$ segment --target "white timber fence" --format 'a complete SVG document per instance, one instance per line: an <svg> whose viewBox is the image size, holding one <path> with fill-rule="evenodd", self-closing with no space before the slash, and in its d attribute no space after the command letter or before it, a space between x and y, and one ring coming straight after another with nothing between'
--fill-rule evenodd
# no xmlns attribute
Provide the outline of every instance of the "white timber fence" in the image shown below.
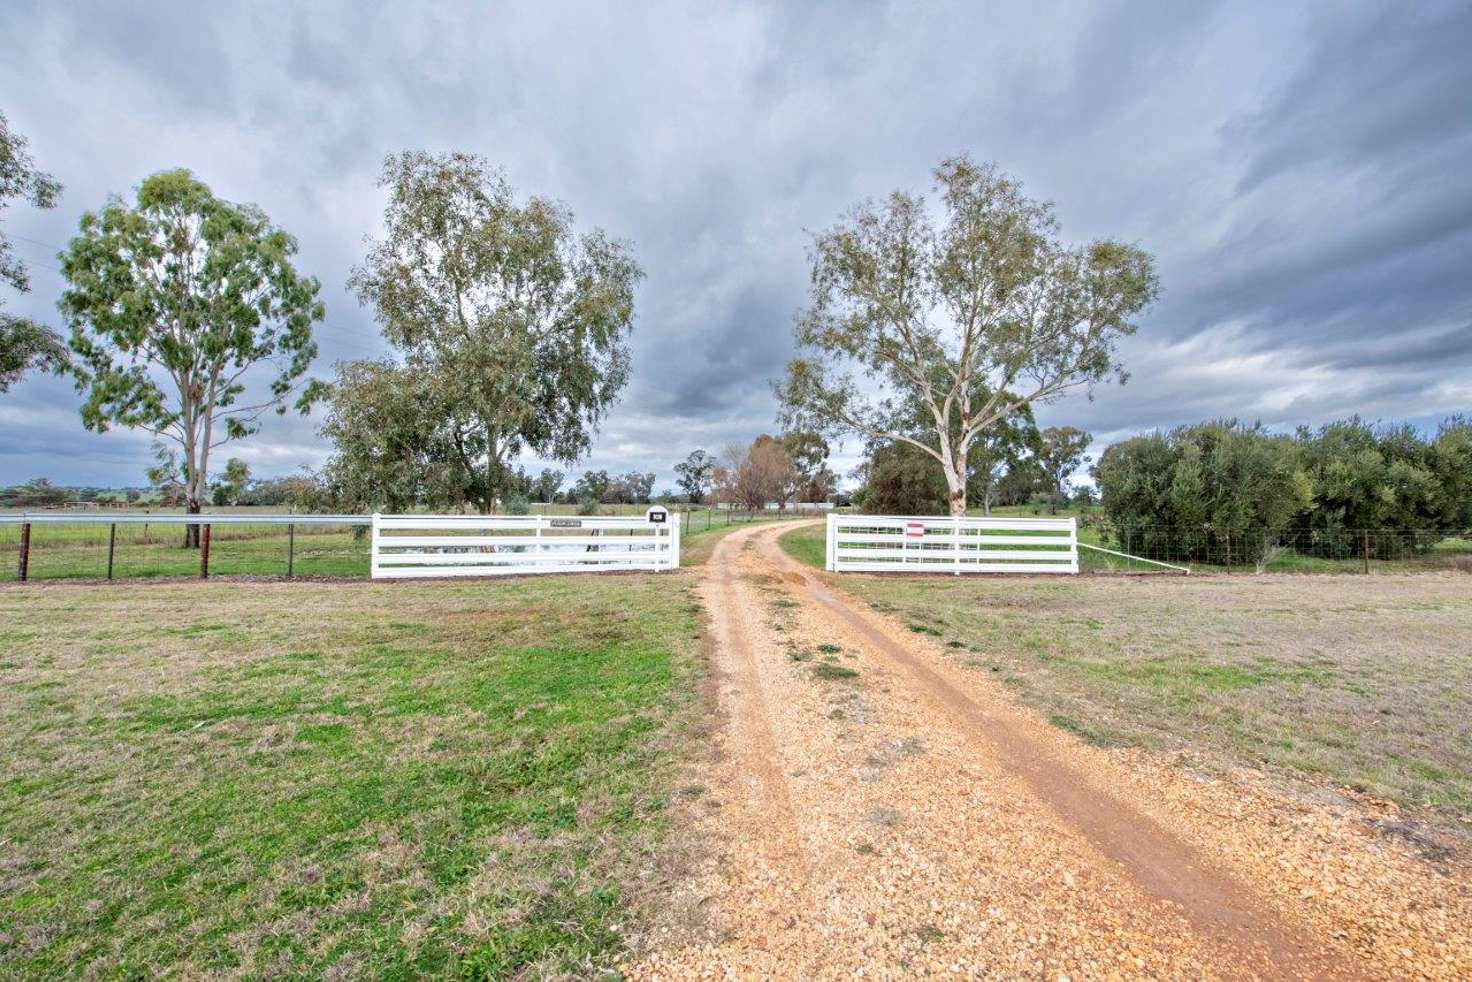
<svg viewBox="0 0 1472 982"><path fill-rule="evenodd" d="M1076 574L1079 569L1076 519L970 518L830 514L827 519L826 569L836 572L982 573L1053 573Z"/></svg>
<svg viewBox="0 0 1472 982"><path fill-rule="evenodd" d="M374 579L484 576L631 570L654 571L679 568L679 516L662 508L651 508L644 517L466 516L372 515L371 574Z"/></svg>

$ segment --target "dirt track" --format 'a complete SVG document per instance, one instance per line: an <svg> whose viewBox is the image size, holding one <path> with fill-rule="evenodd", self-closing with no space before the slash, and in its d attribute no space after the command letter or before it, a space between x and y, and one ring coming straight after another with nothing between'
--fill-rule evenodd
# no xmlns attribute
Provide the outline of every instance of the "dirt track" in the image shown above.
<svg viewBox="0 0 1472 982"><path fill-rule="evenodd" d="M1472 974L1472 891L1466 867L1444 859L1435 868L1405 843L1367 835L1364 815L1281 796L1259 781L1209 781L1141 755L1092 749L1016 707L992 681L955 665L940 647L845 597L782 555L774 540L789 526L761 526L729 535L700 574L712 637L721 719L720 753L699 776L687 812L705 857L670 905L701 915L655 939L629 974L650 977L796 977L927 974L1016 977L1467 977Z"/></svg>

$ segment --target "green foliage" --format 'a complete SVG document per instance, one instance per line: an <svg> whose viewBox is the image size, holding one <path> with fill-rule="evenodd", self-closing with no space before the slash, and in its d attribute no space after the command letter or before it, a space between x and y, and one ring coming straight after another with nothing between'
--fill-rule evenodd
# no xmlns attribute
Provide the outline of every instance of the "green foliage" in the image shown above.
<svg viewBox="0 0 1472 982"><path fill-rule="evenodd" d="M518 494L513 494L505 501L505 511L508 515L521 516L529 514L531 509L529 500L525 496Z"/></svg>
<svg viewBox="0 0 1472 982"><path fill-rule="evenodd" d="M944 513L947 508L947 487L943 472L932 456L906 443L885 442L875 445L863 467L864 482L855 499L862 511L871 514L923 515Z"/></svg>
<svg viewBox="0 0 1472 982"><path fill-rule="evenodd" d="M4 209L12 199L21 199L38 208L46 209L54 207L63 187L50 175L38 170L27 150L28 140L10 129L7 118L0 111L0 212ZM14 253L8 238L0 232L0 278L18 291L25 292L29 289L28 274L24 264Z"/></svg>
<svg viewBox="0 0 1472 982"><path fill-rule="evenodd" d="M68 349L58 334L51 329L28 319L11 316L0 312L0 394L6 391L32 369L61 373L70 363Z"/></svg>
<svg viewBox="0 0 1472 982"><path fill-rule="evenodd" d="M328 412L319 432L334 443L335 450L324 471L325 480L348 509L405 512L416 506L443 508L462 506L480 476L469 471L469 461L456 451L447 429L453 427L450 411L428 372L414 365L399 366L389 361L363 360L339 364L332 386Z"/></svg>
<svg viewBox="0 0 1472 982"><path fill-rule="evenodd" d="M68 286L59 304L70 325L84 426L101 433L114 424L147 431L181 447L185 501L196 511L205 495L210 452L221 444L253 434L266 411L286 412L286 399L317 353L311 327L324 316L317 280L299 275L292 262L297 242L254 206L222 201L185 169L160 172L142 181L132 207L115 197L98 212L87 212L61 263ZM266 391L248 402L243 400L252 371L264 364L274 369ZM307 396L296 404L305 412Z"/></svg>
<svg viewBox="0 0 1472 982"><path fill-rule="evenodd" d="M53 330L30 320L5 314L0 300L0 393L6 391L31 369L38 368L48 371L62 371L70 364L66 346ZM53 207L62 190L61 186L53 177L37 169L26 148L28 143L24 137L10 130L6 117L0 112L0 214L11 199L20 199L42 209ZM29 276L25 265L15 253L8 239L0 229L0 280L22 293L29 291Z"/></svg>
<svg viewBox="0 0 1472 982"><path fill-rule="evenodd" d="M826 465L831 451L828 443L818 432L796 429L782 434L779 441L792 464L791 487L792 498L800 502L822 502L830 499L837 485L837 475Z"/></svg>
<svg viewBox="0 0 1472 982"><path fill-rule="evenodd" d="M1235 537L1234 554L1246 556L1246 536L1271 546L1275 534L1289 528L1310 530L1323 538L1323 548L1339 548L1347 559L1365 546L1346 530L1420 530L1423 536L1371 537L1370 552L1410 547L1424 551L1449 532L1464 531L1472 521L1467 502L1472 484L1472 429L1463 417L1448 418L1433 441L1425 439L1410 426L1375 427L1356 417L1314 429L1300 428L1294 437L1270 434L1259 425L1245 426L1229 419L1140 436L1108 448L1094 469L1106 516L1117 528L1129 530L1132 547L1172 552L1191 558L1222 553Z"/></svg>
<svg viewBox="0 0 1472 982"><path fill-rule="evenodd" d="M239 458L230 458L227 462L222 479L215 482L211 488L211 502L217 506L238 505L243 494L250 481L249 469L247 464Z"/></svg>
<svg viewBox="0 0 1472 982"><path fill-rule="evenodd" d="M534 500L541 503L552 503L556 498L565 476L562 471L550 468L544 468L532 482L529 492Z"/></svg>
<svg viewBox="0 0 1472 982"><path fill-rule="evenodd" d="M375 508L401 501L464 501L485 513L514 486L509 462L526 449L550 459L571 463L587 451L593 431L628 380L627 336L633 321L633 289L643 273L625 245L596 230L578 236L570 210L559 203L535 196L520 204L505 179L480 157L408 151L387 158L380 184L390 190L384 240L376 242L349 282L403 360L344 368L333 391L336 419L369 429L355 435L331 420L323 432L338 445L328 472ZM406 399L394 390L416 393Z"/></svg>
<svg viewBox="0 0 1472 982"><path fill-rule="evenodd" d="M678 477L678 483L687 500L692 504L702 503L711 486L713 472L717 462L716 458L702 449L696 449L689 454L685 460L676 464L674 469Z"/></svg>
<svg viewBox="0 0 1472 982"><path fill-rule="evenodd" d="M1085 452L1092 441L1092 435L1072 426L1046 428L1041 432L1037 458L1039 464L1048 478L1052 495L1051 510L1056 513L1058 504L1065 499L1067 477L1086 462Z"/></svg>
<svg viewBox="0 0 1472 982"><path fill-rule="evenodd" d="M777 387L786 425L831 434L857 434L876 441L906 443L940 463L952 513L966 510L970 442L1023 407L1125 375L1114 358L1117 340L1134 332L1134 318L1152 302L1159 290L1152 257L1134 246L1102 239L1080 247L1062 244L1050 206L1027 198L1016 180L963 156L945 160L933 171L944 220L935 224L924 197L903 192L857 206L838 225L816 237L812 253L810 306L799 320L794 334L800 352ZM894 426L896 406L924 408L921 435Z"/></svg>
<svg viewBox="0 0 1472 982"><path fill-rule="evenodd" d="M591 500L595 505L605 500L612 484L612 480L606 470L590 470L583 473L572 487L570 494L579 502Z"/></svg>
<svg viewBox="0 0 1472 982"><path fill-rule="evenodd" d="M994 504L1024 502L1046 478L1038 457L1043 444L1030 406L1022 405L1012 415L1000 419L981 433L968 446L966 481L968 499L979 502L987 515ZM908 442L872 440L868 444L868 457L861 469L864 482L856 502L863 511L873 514L943 514L948 508L948 487L944 472L934 457ZM892 417L893 429L917 436L923 434L926 409L913 403ZM980 399L987 390L981 385L973 386L973 395Z"/></svg>
<svg viewBox="0 0 1472 982"><path fill-rule="evenodd" d="M57 507L73 500L73 492L69 488L57 485L46 478L35 478L19 485L0 489L0 506L14 508L40 508Z"/></svg>

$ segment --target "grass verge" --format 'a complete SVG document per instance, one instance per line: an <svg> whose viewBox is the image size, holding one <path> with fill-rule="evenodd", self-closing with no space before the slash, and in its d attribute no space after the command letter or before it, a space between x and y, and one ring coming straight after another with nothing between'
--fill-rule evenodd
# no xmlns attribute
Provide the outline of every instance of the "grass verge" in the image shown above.
<svg viewBox="0 0 1472 982"><path fill-rule="evenodd" d="M11 587L0 591L0 808L5 817L0 868L0 972L20 976L205 974L420 976L586 973L607 964L644 903L630 884L654 862L666 827L665 806L697 714L698 630L692 585L668 576L591 577L437 584L169 584L105 587Z"/></svg>
<svg viewBox="0 0 1472 982"><path fill-rule="evenodd" d="M1413 806L1439 807L1472 821L1472 662L1466 655L1472 632L1472 597L1465 574L1426 572L1353 577L1297 575L1112 578L1042 578L843 575L843 589L900 620L913 634L938 640L949 657L999 679L1058 726L1098 745L1192 749L1227 763L1249 763L1312 776ZM822 528L789 531L778 540L792 558L821 567Z"/></svg>

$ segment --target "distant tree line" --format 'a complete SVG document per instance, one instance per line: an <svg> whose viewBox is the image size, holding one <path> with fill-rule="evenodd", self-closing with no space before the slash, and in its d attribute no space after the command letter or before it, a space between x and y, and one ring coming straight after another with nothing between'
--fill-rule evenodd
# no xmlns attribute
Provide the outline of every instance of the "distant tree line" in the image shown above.
<svg viewBox="0 0 1472 982"><path fill-rule="evenodd" d="M1273 434L1260 425L1222 419L1136 437L1106 448L1093 470L1107 521L1144 551L1171 551L1188 558L1222 554L1222 549L1246 549L1248 539L1271 544L1273 535L1289 529L1310 531L1342 543L1347 554L1403 546L1424 550L1448 534L1472 529L1472 418L1460 414L1444 420L1433 437L1427 437L1408 424L1374 425L1356 417L1289 434ZM1413 533L1391 540L1368 537L1358 542L1351 531L1384 529Z"/></svg>

